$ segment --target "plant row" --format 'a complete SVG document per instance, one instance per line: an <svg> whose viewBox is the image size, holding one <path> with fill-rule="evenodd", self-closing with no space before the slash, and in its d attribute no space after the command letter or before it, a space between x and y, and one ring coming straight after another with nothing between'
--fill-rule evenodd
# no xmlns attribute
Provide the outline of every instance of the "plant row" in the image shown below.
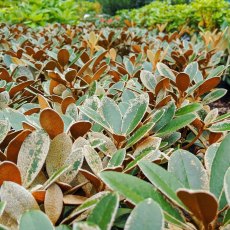
<svg viewBox="0 0 230 230"><path fill-rule="evenodd" d="M0 33L1 38L0 55L0 180L0 219L1 229L47 229L90 229L95 230L124 229L128 230L143 229L147 230L156 229L211 229L228 228L230 223L230 168L229 147L230 113L219 115L218 109L210 109L209 104L224 96L228 90L217 88L227 67L219 64L224 53L221 49L223 33L202 34L202 37L187 41L182 39L184 30L170 34L155 34L150 31L131 28L99 30L91 24L76 26L62 26L58 24L38 29L32 29L20 25L8 26L2 23Z"/></svg>

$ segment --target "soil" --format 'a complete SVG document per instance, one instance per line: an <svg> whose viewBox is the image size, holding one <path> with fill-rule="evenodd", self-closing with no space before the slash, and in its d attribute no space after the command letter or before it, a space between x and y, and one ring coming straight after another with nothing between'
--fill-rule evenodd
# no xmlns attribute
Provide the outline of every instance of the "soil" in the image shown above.
<svg viewBox="0 0 230 230"><path fill-rule="evenodd" d="M219 116L220 115L230 112L230 87L229 85L225 83L223 86L223 84L221 85L222 87L227 89L228 91L228 93L222 98L221 99L210 104L211 109L218 108L219 112Z"/></svg>
<svg viewBox="0 0 230 230"><path fill-rule="evenodd" d="M230 112L230 97L228 101L220 100L217 101L210 104L210 106L212 109L217 108L218 108L219 112L220 115Z"/></svg>

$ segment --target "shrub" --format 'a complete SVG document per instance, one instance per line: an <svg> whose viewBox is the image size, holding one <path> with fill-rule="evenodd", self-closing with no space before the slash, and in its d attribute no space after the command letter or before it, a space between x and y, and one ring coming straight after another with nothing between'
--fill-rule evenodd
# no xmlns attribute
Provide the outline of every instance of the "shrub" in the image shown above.
<svg viewBox="0 0 230 230"><path fill-rule="evenodd" d="M196 0L188 4L183 4L171 5L165 2L154 2L139 9L135 9L131 11L122 11L117 13L120 15L124 15L134 21L137 25L149 28L154 28L158 24L167 24L166 31L173 31L177 30L183 26L188 26L198 31L198 27L201 27L205 29L212 30L216 28L220 28L224 23L228 25L230 18L230 3L223 0Z"/></svg>
<svg viewBox="0 0 230 230"><path fill-rule="evenodd" d="M26 1L12 1L5 5L0 11L0 15L1 21L14 24L17 23L23 23L31 26L44 25L47 23L55 23L74 24L79 23L80 20L83 19L84 14L89 13L100 13L100 6L98 3L94 3L86 1L78 0L79 1L71 0L28 0Z"/></svg>
<svg viewBox="0 0 230 230"><path fill-rule="evenodd" d="M193 8L189 5L168 5L168 3L158 2L154 2L140 9L133 10L129 13L128 11L124 11L124 15L129 15L131 19L132 20L140 26L143 26L148 28L152 28L156 27L157 24L167 24L167 31L176 30L184 25L189 24L189 22L192 18L192 16L194 12Z"/></svg>
<svg viewBox="0 0 230 230"><path fill-rule="evenodd" d="M141 7L151 2L153 0L118 0L120 1L112 0L98 0L102 6L103 10L104 13L107 14L113 15L117 12L116 11L124 9L129 9Z"/></svg>
<svg viewBox="0 0 230 230"><path fill-rule="evenodd" d="M34 29L19 25L9 26L1 23L0 64L0 188L0 229L38 230L69 229L142 229L147 230L176 229L215 229L228 228L230 221L229 183L230 177L230 160L229 155L230 133L230 113L220 115L217 109L211 109L209 104L223 97L228 91L217 87L226 68L219 64L224 51L216 49L222 34L211 34L195 37L190 41L182 40L183 31L166 34L134 28L110 29L98 29L92 24L81 24L77 26L55 24Z"/></svg>
<svg viewBox="0 0 230 230"><path fill-rule="evenodd" d="M219 28L226 20L228 24L229 23L230 23L230 3L223 0L195 0L192 4L192 5L195 10L195 14L193 15L197 18L199 22L199 26L206 28L210 30L211 29Z"/></svg>

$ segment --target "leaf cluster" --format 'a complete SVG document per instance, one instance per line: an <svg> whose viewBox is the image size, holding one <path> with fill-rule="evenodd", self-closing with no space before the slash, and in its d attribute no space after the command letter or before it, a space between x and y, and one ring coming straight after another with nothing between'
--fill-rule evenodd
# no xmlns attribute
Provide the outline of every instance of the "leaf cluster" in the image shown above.
<svg viewBox="0 0 230 230"><path fill-rule="evenodd" d="M230 221L229 208L229 174L230 113L219 115L218 110L209 108L209 104L224 96L228 91L218 87L222 75L227 67L219 64L224 51L217 49L220 40L215 33L188 41L182 39L183 30L169 34L156 34L151 31L129 28L100 30L92 24L84 24L77 26L55 24L46 27L34 29L20 25L8 26L1 23L0 70L0 199L0 224L3 229L38 229L141 229L140 225L145 229L216 229L228 226Z"/></svg>

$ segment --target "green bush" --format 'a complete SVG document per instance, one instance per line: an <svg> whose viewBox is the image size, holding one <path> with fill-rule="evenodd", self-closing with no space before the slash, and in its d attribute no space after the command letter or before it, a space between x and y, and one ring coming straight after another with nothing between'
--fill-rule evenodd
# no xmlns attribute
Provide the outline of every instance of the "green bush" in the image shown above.
<svg viewBox="0 0 230 230"><path fill-rule="evenodd" d="M182 4L172 5L165 2L154 2L139 9L135 9L130 11L126 10L118 12L119 15L125 16L131 20L133 20L137 25L149 28L153 28L158 24L163 24L167 23L167 31L177 30L184 25L187 25L192 28L196 30L200 27L211 30L211 29L220 28L224 22L227 26L230 21L230 13L229 6L230 8L230 3L223 0L196 0L189 4Z"/></svg>
<svg viewBox="0 0 230 230"><path fill-rule="evenodd" d="M219 27L226 21L228 24L230 21L230 2L227 2L223 0L194 0L196 1L192 2L192 6L195 10L195 12L194 17L198 19L199 23L200 26L205 28L212 29Z"/></svg>
<svg viewBox="0 0 230 230"><path fill-rule="evenodd" d="M102 5L103 11L103 12L107 14L113 15L117 12L116 11L124 9L129 9L141 7L153 1L151 0L118 0L120 1L114 0L98 0L98 2Z"/></svg>
<svg viewBox="0 0 230 230"><path fill-rule="evenodd" d="M0 20L5 22L14 23L12 24L19 23L23 23L27 24L31 26L41 25L45 25L47 23L51 23L56 22L68 24L75 24L79 22L83 17L85 13L96 12L98 13L100 11L100 7L99 3L95 3L86 1L72 0L29 0L25 1L11 1L6 3L2 2L2 8L0 11Z"/></svg>
<svg viewBox="0 0 230 230"><path fill-rule="evenodd" d="M194 12L193 8L189 5L168 5L168 3L162 2L154 2L140 9L136 9L131 11L130 13L127 11L123 11L121 15L126 14L124 15L129 15L130 18L138 25L150 28L156 26L157 24L161 24L168 23L168 25L167 29L170 30L174 30L178 29L178 27L183 25L187 23L194 13Z"/></svg>

